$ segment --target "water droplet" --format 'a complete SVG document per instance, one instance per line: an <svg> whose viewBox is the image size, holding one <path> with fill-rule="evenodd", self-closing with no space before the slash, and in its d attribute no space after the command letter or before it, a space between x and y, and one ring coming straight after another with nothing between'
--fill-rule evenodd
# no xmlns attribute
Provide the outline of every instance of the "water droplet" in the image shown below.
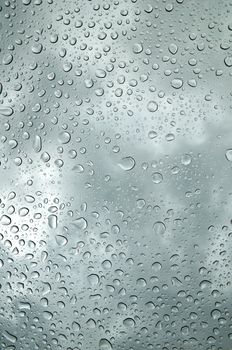
<svg viewBox="0 0 232 350"><path fill-rule="evenodd" d="M208 280L204 280L202 281L201 281L199 285L201 289L205 289L209 287L211 287L212 283Z"/></svg>
<svg viewBox="0 0 232 350"><path fill-rule="evenodd" d="M49 153L45 152L44 151L41 155L41 160L46 163L47 162L50 160L50 156Z"/></svg>
<svg viewBox="0 0 232 350"><path fill-rule="evenodd" d="M129 156L127 157L122 158L120 162L118 163L119 167L125 171L129 171L133 169L134 168L136 163L133 157Z"/></svg>
<svg viewBox="0 0 232 350"><path fill-rule="evenodd" d="M49 321L50 320L53 318L53 314L52 313L48 311L44 311L43 314L44 319Z"/></svg>
<svg viewBox="0 0 232 350"><path fill-rule="evenodd" d="M224 60L224 62L227 67L231 67L232 65L232 57L226 57Z"/></svg>
<svg viewBox="0 0 232 350"><path fill-rule="evenodd" d="M26 216L29 212L29 209L27 207L23 207L19 209L19 215L22 217Z"/></svg>
<svg viewBox="0 0 232 350"><path fill-rule="evenodd" d="M162 266L159 262L155 262L152 264L152 268L153 268L155 272L157 272L161 270Z"/></svg>
<svg viewBox="0 0 232 350"><path fill-rule="evenodd" d="M146 204L145 200L143 199L138 199L137 201L137 205L139 209L142 209Z"/></svg>
<svg viewBox="0 0 232 350"><path fill-rule="evenodd" d="M147 283L145 279L143 278L139 278L139 280L138 278L136 282L139 287L144 287L142 288L146 287Z"/></svg>
<svg viewBox="0 0 232 350"><path fill-rule="evenodd" d="M77 219L76 219L74 223L77 228L81 230L85 230L87 227L87 222L85 218L81 217Z"/></svg>
<svg viewBox="0 0 232 350"><path fill-rule="evenodd" d="M16 343L18 339L17 338L16 336L9 332L5 330L6 331L3 331L2 335L4 336L6 340L12 343Z"/></svg>
<svg viewBox="0 0 232 350"><path fill-rule="evenodd" d="M42 140L40 136L39 135L35 135L34 139L33 146L34 151L38 153L39 152L41 151L42 147Z"/></svg>
<svg viewBox="0 0 232 350"><path fill-rule="evenodd" d="M172 80L171 84L173 88L178 89L182 87L183 85L183 80L181 79L176 78Z"/></svg>
<svg viewBox="0 0 232 350"><path fill-rule="evenodd" d="M149 101L147 105L147 108L149 112L156 112L158 109L158 104L154 101Z"/></svg>
<svg viewBox="0 0 232 350"><path fill-rule="evenodd" d="M4 225L10 225L11 223L11 218L10 217L6 215L2 215L1 219L0 220L1 224Z"/></svg>
<svg viewBox="0 0 232 350"><path fill-rule="evenodd" d="M173 43L169 45L169 52L174 55L175 54L177 53L178 49L177 45Z"/></svg>
<svg viewBox="0 0 232 350"><path fill-rule="evenodd" d="M18 143L15 139L11 139L10 141L9 139L9 145L11 148L12 149L16 148L18 144Z"/></svg>
<svg viewBox="0 0 232 350"><path fill-rule="evenodd" d="M62 247L66 245L67 245L68 241L68 240L65 236L61 235L56 235L56 242L58 246L62 246Z"/></svg>
<svg viewBox="0 0 232 350"><path fill-rule="evenodd" d="M49 215L48 218L48 224L50 228L55 229L57 228L57 223L58 219L57 221L57 216L52 214L53 215Z"/></svg>
<svg viewBox="0 0 232 350"><path fill-rule="evenodd" d="M170 3L166 5L165 9L167 12L171 12L172 11L174 7L173 4Z"/></svg>
<svg viewBox="0 0 232 350"><path fill-rule="evenodd" d="M161 173L157 172L156 172L152 174L152 181L156 184L158 184L162 182L163 181L163 177Z"/></svg>
<svg viewBox="0 0 232 350"><path fill-rule="evenodd" d="M80 164L75 165L72 169L73 170L77 173L83 173L84 171L84 167Z"/></svg>
<svg viewBox="0 0 232 350"><path fill-rule="evenodd" d="M2 114L4 116L8 117L12 115L13 113L13 109L10 107L5 107L7 106L3 107L5 106L0 106L0 114Z"/></svg>
<svg viewBox="0 0 232 350"><path fill-rule="evenodd" d="M166 227L164 223L160 221L158 221L154 223L153 228L154 233L158 235L163 235L165 233L166 229Z"/></svg>
<svg viewBox="0 0 232 350"><path fill-rule="evenodd" d="M91 285L91 286L95 286L98 285L100 280L99 281L99 276L96 274L91 274L88 276L88 280Z"/></svg>
<svg viewBox="0 0 232 350"><path fill-rule="evenodd" d="M63 144L66 144L70 141L71 137L71 136L68 132L64 131L65 132L61 132L59 135L59 142Z"/></svg>
<svg viewBox="0 0 232 350"><path fill-rule="evenodd" d="M153 139L157 137L157 132L156 132L152 130L153 131L149 131L148 135L149 139Z"/></svg>
<svg viewBox="0 0 232 350"><path fill-rule="evenodd" d="M220 318L221 314L221 311L219 309L215 309L211 311L211 317L214 319L216 319Z"/></svg>
<svg viewBox="0 0 232 350"><path fill-rule="evenodd" d="M30 310L31 308L31 304L28 302L19 302L19 309L22 310Z"/></svg>
<svg viewBox="0 0 232 350"><path fill-rule="evenodd" d="M192 160L192 159L191 155L187 154L184 154L181 158L181 163L186 166L190 164L191 164Z"/></svg>
<svg viewBox="0 0 232 350"><path fill-rule="evenodd" d="M168 133L165 137L165 139L169 142L173 141L174 139L175 141L175 135L172 133Z"/></svg>
<svg viewBox="0 0 232 350"><path fill-rule="evenodd" d="M97 69L95 75L97 76L95 77L101 78L105 78L106 76L106 72L102 69Z"/></svg>
<svg viewBox="0 0 232 350"><path fill-rule="evenodd" d="M20 166L22 163L22 159L20 157L16 157L14 160L14 162L16 166Z"/></svg>
<svg viewBox="0 0 232 350"><path fill-rule="evenodd" d="M42 44L40 43L34 43L31 49L34 54L40 54L43 48Z"/></svg>
<svg viewBox="0 0 232 350"><path fill-rule="evenodd" d="M130 318L127 318L123 320L123 325L128 328L133 328L135 326L135 322L134 319Z"/></svg>
<svg viewBox="0 0 232 350"><path fill-rule="evenodd" d="M112 345L109 340L108 340L104 338L102 338L99 342L99 350L112 350Z"/></svg>
<svg viewBox="0 0 232 350"><path fill-rule="evenodd" d="M138 54L142 52L143 51L143 47L142 44L138 43L135 43L133 46L133 52L136 54Z"/></svg>
<svg viewBox="0 0 232 350"><path fill-rule="evenodd" d="M25 198L26 202L29 203L33 203L35 201L35 197L34 197L30 195L26 195Z"/></svg>
<svg viewBox="0 0 232 350"><path fill-rule="evenodd" d="M81 329L80 324L75 321L73 321L72 324L72 328L74 332L77 332Z"/></svg>
<svg viewBox="0 0 232 350"><path fill-rule="evenodd" d="M104 260L102 263L103 268L107 270L111 268L112 266L112 264L110 260Z"/></svg>
<svg viewBox="0 0 232 350"><path fill-rule="evenodd" d="M226 159L231 162L232 160L232 149L228 149L225 154Z"/></svg>
<svg viewBox="0 0 232 350"><path fill-rule="evenodd" d="M2 62L4 65L8 65L13 61L13 57L12 54L8 54L4 56L2 60Z"/></svg>

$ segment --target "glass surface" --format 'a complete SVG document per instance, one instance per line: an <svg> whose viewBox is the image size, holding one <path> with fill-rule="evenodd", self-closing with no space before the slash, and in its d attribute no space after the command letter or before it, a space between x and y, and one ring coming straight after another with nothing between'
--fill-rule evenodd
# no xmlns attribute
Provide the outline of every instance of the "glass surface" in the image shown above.
<svg viewBox="0 0 232 350"><path fill-rule="evenodd" d="M0 350L232 350L232 279L231 275L232 235L232 2L228 0L107 0L0 0L0 291Z"/></svg>

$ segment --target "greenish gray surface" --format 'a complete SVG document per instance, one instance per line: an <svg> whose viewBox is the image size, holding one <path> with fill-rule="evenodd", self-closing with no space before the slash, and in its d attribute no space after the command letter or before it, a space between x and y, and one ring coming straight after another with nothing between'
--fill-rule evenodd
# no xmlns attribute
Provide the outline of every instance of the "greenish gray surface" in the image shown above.
<svg viewBox="0 0 232 350"><path fill-rule="evenodd" d="M0 350L232 350L232 279L231 275L232 233L232 2L228 0L150 0L98 0L0 0L0 286Z"/></svg>

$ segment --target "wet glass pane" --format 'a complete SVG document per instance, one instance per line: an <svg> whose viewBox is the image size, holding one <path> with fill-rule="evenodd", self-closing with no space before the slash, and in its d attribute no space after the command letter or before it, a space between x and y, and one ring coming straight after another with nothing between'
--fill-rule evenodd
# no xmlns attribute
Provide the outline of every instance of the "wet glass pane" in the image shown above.
<svg viewBox="0 0 232 350"><path fill-rule="evenodd" d="M232 286L231 267L232 245L231 207L232 203L232 87L232 3L228 0L39 0L1 0L0 5L0 279L0 350L232 350Z"/></svg>

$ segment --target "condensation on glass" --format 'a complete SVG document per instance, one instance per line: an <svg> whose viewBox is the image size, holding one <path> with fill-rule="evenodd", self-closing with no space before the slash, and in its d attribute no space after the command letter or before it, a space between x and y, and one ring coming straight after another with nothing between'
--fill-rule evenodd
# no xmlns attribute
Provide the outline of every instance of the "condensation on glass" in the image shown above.
<svg viewBox="0 0 232 350"><path fill-rule="evenodd" d="M231 266L232 246L232 118L232 2L225 0L105 0L1 0L0 5L0 283L0 350L232 350Z"/></svg>

